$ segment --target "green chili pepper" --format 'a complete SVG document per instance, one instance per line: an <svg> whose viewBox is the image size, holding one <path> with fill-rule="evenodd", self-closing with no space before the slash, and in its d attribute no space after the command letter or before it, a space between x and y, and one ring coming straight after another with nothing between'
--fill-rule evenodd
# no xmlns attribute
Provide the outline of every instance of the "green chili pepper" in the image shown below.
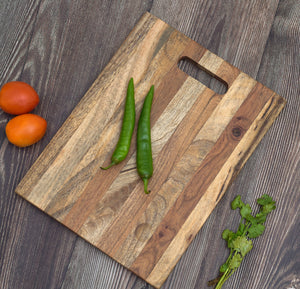
<svg viewBox="0 0 300 289"><path fill-rule="evenodd" d="M137 155L136 153L137 169L138 173L144 183L144 191L147 195L150 191L147 190L148 181L151 177L153 173L152 149L151 146L151 137L150 116L152 103L154 91L154 86L152 85L144 101L143 107L140 116L138 124L137 133Z"/></svg>
<svg viewBox="0 0 300 289"><path fill-rule="evenodd" d="M106 167L100 167L105 170L119 163L125 159L129 151L132 136L135 124L135 106L134 91L134 87L133 78L131 78L128 84L127 93L123 118L122 126L118 142L116 147L111 158L111 164Z"/></svg>

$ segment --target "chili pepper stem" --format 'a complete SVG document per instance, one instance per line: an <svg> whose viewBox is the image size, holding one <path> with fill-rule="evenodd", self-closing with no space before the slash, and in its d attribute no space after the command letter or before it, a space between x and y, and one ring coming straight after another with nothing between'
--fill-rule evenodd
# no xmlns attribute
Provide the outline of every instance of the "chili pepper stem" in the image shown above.
<svg viewBox="0 0 300 289"><path fill-rule="evenodd" d="M148 185L148 179L144 178L143 177L144 187L144 191L147 195L148 194L150 193L150 189L148 192L148 187L147 189Z"/></svg>
<svg viewBox="0 0 300 289"><path fill-rule="evenodd" d="M111 167L116 164L115 162L111 162L111 164L106 167L101 167L102 170L107 170Z"/></svg>

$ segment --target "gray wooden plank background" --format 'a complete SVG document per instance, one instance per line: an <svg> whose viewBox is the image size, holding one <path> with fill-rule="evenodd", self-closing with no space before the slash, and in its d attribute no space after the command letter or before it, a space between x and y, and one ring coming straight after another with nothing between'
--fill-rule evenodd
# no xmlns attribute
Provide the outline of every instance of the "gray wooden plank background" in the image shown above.
<svg viewBox="0 0 300 289"><path fill-rule="evenodd" d="M14 190L16 186L124 40L144 12L150 12L281 95L287 100L287 105L209 218L165 283L162 289L190 289L207 288L207 282L218 274L218 268L227 257L228 252L220 234L226 228L236 228L239 221L238 214L230 210L230 201L239 193L246 202L254 204L256 198L267 192L277 201L277 208L268 219L266 233L254 242L254 248L232 278L225 284L223 288L284 289L300 289L299 211L300 187L300 57L300 2L296 0L227 0L149 0L139 1L107 0L61 0L0 0L0 85L12 80L21 80L33 85L42 99L34 112L48 119L47 135L38 143L22 150L8 143L5 134L5 125L12 116L0 111L0 289L144 289L152 287L15 194Z"/></svg>

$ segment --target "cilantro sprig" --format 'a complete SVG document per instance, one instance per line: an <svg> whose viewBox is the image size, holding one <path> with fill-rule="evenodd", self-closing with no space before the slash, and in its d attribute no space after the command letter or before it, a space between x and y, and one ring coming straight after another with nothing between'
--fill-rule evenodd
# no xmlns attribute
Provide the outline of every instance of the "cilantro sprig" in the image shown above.
<svg viewBox="0 0 300 289"><path fill-rule="evenodd" d="M238 229L236 232L226 229L222 232L222 237L227 243L228 248L230 249L230 253L225 263L220 268L220 275L215 279L208 282L209 287L216 285L215 289L220 289L228 278L238 269L243 259L249 252L252 249L253 245L252 239L259 237L264 232L265 228L264 224L269 213L276 208L274 199L265 193L262 197L257 199L257 202L260 208L259 212L254 216L252 214L252 210L249 204L243 203L240 195L236 196L230 205L233 210L239 209L240 211L241 218Z"/></svg>

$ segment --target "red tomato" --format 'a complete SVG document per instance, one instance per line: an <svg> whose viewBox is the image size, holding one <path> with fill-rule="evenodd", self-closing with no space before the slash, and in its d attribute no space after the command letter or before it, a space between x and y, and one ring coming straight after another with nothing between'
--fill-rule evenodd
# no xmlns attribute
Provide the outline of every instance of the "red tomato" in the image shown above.
<svg viewBox="0 0 300 289"><path fill-rule="evenodd" d="M24 147L29 146L39 141L44 135L47 127L47 123L45 119L37 115L33 114L24 114L17 116L12 119L7 123L6 128L6 134L9 141L15 145L20 147Z"/></svg>
<svg viewBox="0 0 300 289"><path fill-rule="evenodd" d="M17 115L27 113L31 111L36 107L39 102L39 97L36 91L28 84L24 82L18 81L13 81L7 83L3 85L0 91L0 108L4 111L10 114Z"/></svg>

